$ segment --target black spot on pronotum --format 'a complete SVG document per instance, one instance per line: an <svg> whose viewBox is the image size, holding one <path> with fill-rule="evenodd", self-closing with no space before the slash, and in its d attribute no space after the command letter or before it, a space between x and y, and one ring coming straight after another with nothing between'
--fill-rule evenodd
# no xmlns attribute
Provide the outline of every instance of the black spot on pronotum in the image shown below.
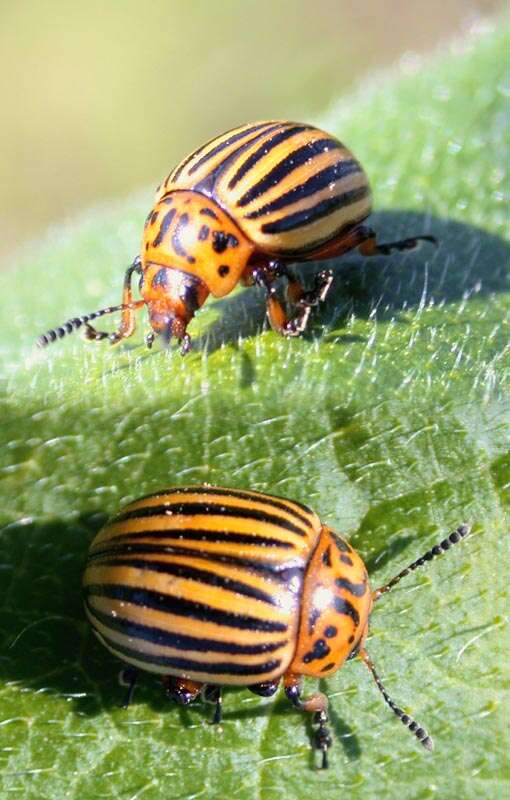
<svg viewBox="0 0 510 800"><path fill-rule="evenodd" d="M329 546L324 552L322 556L322 561L325 566L331 567L331 547Z"/></svg>
<svg viewBox="0 0 510 800"><path fill-rule="evenodd" d="M215 212L211 209L206 207L207 208L203 208L200 210L200 214L207 216L211 218L216 219L218 218Z"/></svg>
<svg viewBox="0 0 510 800"><path fill-rule="evenodd" d="M349 556L343 554L340 556L340 560L344 563L349 566L351 566L353 565L353 561L352 560Z"/></svg>
<svg viewBox="0 0 510 800"><path fill-rule="evenodd" d="M331 533L339 550L343 552L351 552L352 548L348 544L348 543L337 534L336 535L332 530Z"/></svg>
<svg viewBox="0 0 510 800"><path fill-rule="evenodd" d="M204 224L201 227L198 234L198 238L200 241L204 241L208 238L210 230L208 226Z"/></svg>
<svg viewBox="0 0 510 800"><path fill-rule="evenodd" d="M351 635L348 640L349 644L352 644L354 642L355 636L353 635Z"/></svg>
<svg viewBox="0 0 510 800"><path fill-rule="evenodd" d="M323 673L329 671L334 668L335 665L334 662L331 662L329 663L323 667L322 667L320 671Z"/></svg>
<svg viewBox="0 0 510 800"><path fill-rule="evenodd" d="M223 231L213 231L213 241L212 246L214 251L219 254L223 253L228 247L237 247L239 243L238 239L234 236Z"/></svg>
<svg viewBox="0 0 510 800"><path fill-rule="evenodd" d="M218 274L222 277L226 277L229 273L231 268L227 265L221 265L218 269Z"/></svg>
<svg viewBox="0 0 510 800"><path fill-rule="evenodd" d="M354 606L347 600L341 597L336 596L334 599L334 605L336 610L339 614L349 616L353 621L356 626L358 626L360 621L358 612Z"/></svg>
<svg viewBox="0 0 510 800"><path fill-rule="evenodd" d="M317 608L312 610L309 616L308 623L308 634L311 635L315 632L315 626L317 622L320 617L321 613Z"/></svg>
<svg viewBox="0 0 510 800"><path fill-rule="evenodd" d="M352 582L345 578L337 578L335 581L336 586L342 589L346 590L353 595L357 597L362 597L366 592L367 588L367 584L363 582L361 583L356 583Z"/></svg>
<svg viewBox="0 0 510 800"><path fill-rule="evenodd" d="M159 231L152 244L154 247L158 247L160 245L169 229L173 219L175 215L175 209L170 209L165 215L160 225Z"/></svg>
<svg viewBox="0 0 510 800"><path fill-rule="evenodd" d="M303 657L303 663L309 663L314 660L319 660L327 656L330 652L330 648L323 639L318 639L314 644L313 649L307 652Z"/></svg>
<svg viewBox="0 0 510 800"><path fill-rule="evenodd" d="M328 638L334 638L337 634L338 631L336 627L332 625L328 625L330 626L327 626L324 632L325 637Z"/></svg>

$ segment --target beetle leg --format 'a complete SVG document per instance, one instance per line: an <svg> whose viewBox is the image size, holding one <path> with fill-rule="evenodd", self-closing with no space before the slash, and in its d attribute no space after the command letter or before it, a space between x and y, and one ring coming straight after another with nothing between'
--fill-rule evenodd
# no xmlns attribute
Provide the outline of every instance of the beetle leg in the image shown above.
<svg viewBox="0 0 510 800"><path fill-rule="evenodd" d="M145 343L148 349L151 349L153 345L155 339L155 335L154 331L150 331L146 336L145 339Z"/></svg>
<svg viewBox="0 0 510 800"><path fill-rule="evenodd" d="M292 673L290 673L284 676L284 685L286 695L296 709L307 712L313 713L313 723L316 728L314 735L314 747L322 752L322 760L321 769L328 769L328 760L327 751L331 747L332 743L331 735L327 726L328 720L327 707L328 709L328 698L322 693L313 693L308 699L301 699L302 683L302 678Z"/></svg>
<svg viewBox="0 0 510 800"><path fill-rule="evenodd" d="M222 717L222 700L221 687L214 685L205 685L202 689L201 694L204 702L213 704L215 707L213 718L210 724L220 724Z"/></svg>
<svg viewBox="0 0 510 800"><path fill-rule="evenodd" d="M121 708L127 709L132 701L134 690L138 676L138 670L134 667L130 666L122 669L119 673L118 679L120 685L127 688L127 690L124 701L121 705Z"/></svg>
<svg viewBox="0 0 510 800"><path fill-rule="evenodd" d="M162 677L162 680L167 696L180 705L189 705L199 696L204 684L182 678L178 678L170 675Z"/></svg>
<svg viewBox="0 0 510 800"><path fill-rule="evenodd" d="M138 255L126 271L124 281L124 285L122 299L122 305L129 307L123 309L122 312L120 325L115 332L109 333L102 331L97 331L91 324L86 324L85 333L85 338L89 340L97 340L108 339L112 345L116 344L124 338L131 336L135 328L135 309L142 307L146 302L142 300L133 302L132 297L131 280L134 272L141 274L142 270L140 257Z"/></svg>
<svg viewBox="0 0 510 800"><path fill-rule="evenodd" d="M305 330L308 323L312 307L324 300L331 285L333 277L331 271L327 270L318 274L313 289L307 292L298 279L287 267L279 262L269 262L266 268L258 268L253 271L253 278L255 283L264 287L266 291L266 306L268 316L272 329L284 336L298 336ZM298 308L298 313L293 319L289 318L282 303L278 297L273 282L279 277L285 277L288 281L287 293L289 298Z"/></svg>
<svg viewBox="0 0 510 800"><path fill-rule="evenodd" d="M265 697L269 697L275 694L278 689L280 682L279 678L272 681L256 684L247 687L250 691L260 696Z"/></svg>
<svg viewBox="0 0 510 800"><path fill-rule="evenodd" d="M395 251L403 251L415 249L420 243L425 241L437 245L437 239L429 235L422 235L392 242L378 244L376 238L376 233L371 229L364 226L360 226L359 231L364 236L364 240L359 244L359 252L365 256L388 255Z"/></svg>
<svg viewBox="0 0 510 800"><path fill-rule="evenodd" d="M291 302L298 306L313 307L324 301L333 281L333 272L330 270L323 270L317 274L312 290L306 291L295 275L289 271L288 276L287 296Z"/></svg>
<svg viewBox="0 0 510 800"><path fill-rule="evenodd" d="M186 355L192 348L191 338L189 334L185 333L181 341L181 347L180 351L182 356Z"/></svg>

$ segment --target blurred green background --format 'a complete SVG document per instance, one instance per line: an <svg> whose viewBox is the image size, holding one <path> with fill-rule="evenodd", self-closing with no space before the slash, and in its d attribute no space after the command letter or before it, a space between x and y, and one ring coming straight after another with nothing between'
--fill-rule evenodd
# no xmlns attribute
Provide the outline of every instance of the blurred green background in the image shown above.
<svg viewBox="0 0 510 800"><path fill-rule="evenodd" d="M152 0L143 4L134 0L90 0L86 4L56 0L4 0L0 4L0 82L3 110L0 132L0 264L6 265L17 247L46 228L101 199L123 196L137 187L158 183L174 163L204 140L245 120L268 117L313 120L357 79L395 61L406 52L426 51L507 4L499 0L410 0L366 1L355 3L344 0L215 0Z"/></svg>

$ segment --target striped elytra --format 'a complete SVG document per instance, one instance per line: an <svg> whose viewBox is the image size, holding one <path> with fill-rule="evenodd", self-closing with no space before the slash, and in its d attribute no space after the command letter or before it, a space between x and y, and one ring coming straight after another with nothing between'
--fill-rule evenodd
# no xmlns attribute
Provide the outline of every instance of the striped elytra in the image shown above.
<svg viewBox="0 0 510 800"><path fill-rule="evenodd" d="M408 574L462 539L469 530L462 526L375 592L371 592L365 564L344 538L322 523L314 512L299 502L259 492L203 485L175 487L143 497L120 510L101 530L91 545L83 580L85 611L98 639L127 666L130 699L138 670L159 674L171 699L188 704L200 695L216 702L215 721L220 719L222 685L245 686L258 694L271 695L282 681L286 694L296 708L314 713L315 744L323 753L323 767L331 741L327 726L327 698L321 692L302 699L302 676L329 677L348 659L360 656L371 672L389 707L429 750L433 745L427 733L392 701L384 688L365 649L369 618L374 602Z"/></svg>
<svg viewBox="0 0 510 800"><path fill-rule="evenodd" d="M417 236L388 244L377 244L374 231L362 223L371 213L371 191L365 172L350 150L335 137L311 125L281 121L263 121L240 126L217 137L195 150L173 169L157 190L156 201L146 220L139 254L126 271L121 304L74 318L42 335L37 342L42 347L81 327L88 340L108 339L114 345L135 332L135 311L146 305L152 330L146 340L151 347L157 333L166 343L173 337L181 341L183 354L189 350L191 342L187 327L208 296L225 297L239 284L261 286L265 293L268 319L273 329L285 336L297 336L305 330L313 307L324 301L332 282L332 270L323 270L315 275L313 286L307 290L289 265L296 262L318 261L336 257L357 247L364 256L381 255L414 248L422 240L435 241L429 236ZM115 311L121 311L121 323L113 334L95 330L90 321ZM134 272L140 276L140 300L133 299L131 283ZM286 305L279 296L275 285L280 278L287 282Z"/></svg>

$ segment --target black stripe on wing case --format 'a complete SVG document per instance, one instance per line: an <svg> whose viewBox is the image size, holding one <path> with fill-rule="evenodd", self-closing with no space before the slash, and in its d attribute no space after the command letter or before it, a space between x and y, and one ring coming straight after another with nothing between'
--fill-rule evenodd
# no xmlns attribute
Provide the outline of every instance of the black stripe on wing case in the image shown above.
<svg viewBox="0 0 510 800"><path fill-rule="evenodd" d="M195 172L208 161L216 155L237 141L261 129L270 127L272 123L266 121L246 128L224 139L217 145L202 156L189 170L189 175L191 175Z"/></svg>
<svg viewBox="0 0 510 800"><path fill-rule="evenodd" d="M241 207L245 206L265 193L268 189L273 188L297 168L312 160L316 156L333 149L338 150L343 149L338 141L333 139L319 139L304 145L292 152L287 156L272 169L266 173L264 177L252 186L238 201L237 205Z"/></svg>
<svg viewBox="0 0 510 800"><path fill-rule="evenodd" d="M253 492L247 490L231 489L218 487L200 486L187 486L183 487L178 487L167 490L156 492L143 496L140 501L151 499L155 497L164 497L170 494L196 494L215 495L235 498L252 501L273 506L294 515L310 528L313 528L311 521L299 513L293 506L296 506L311 516L315 514L307 506L297 501L273 495L267 495L263 493Z"/></svg>
<svg viewBox="0 0 510 800"><path fill-rule="evenodd" d="M120 566L177 576L186 580L191 580L210 585L252 598L274 606L277 602L273 596L267 592L238 580L206 570L182 564L165 561L156 561L127 557L123 558L104 559L100 564L109 567Z"/></svg>
<svg viewBox="0 0 510 800"><path fill-rule="evenodd" d="M267 632L287 632L287 624L275 621L262 619L245 614L241 615L214 608L206 604L188 600L171 595L134 586L122 584L89 584L84 586L84 590L87 596L105 597L175 615L187 617L239 629Z"/></svg>
<svg viewBox="0 0 510 800"><path fill-rule="evenodd" d="M310 126L302 125L294 125L276 134L268 141L263 144L242 163L228 184L228 190L233 189L237 184L252 167L278 145L289 138L310 128Z"/></svg>
<svg viewBox="0 0 510 800"><path fill-rule="evenodd" d="M88 562L92 564L106 557L128 555L171 555L187 557L204 561L204 566L212 566L216 563L226 565L231 565L241 569L245 569L271 579L279 581L288 586L290 582L297 578L301 581L303 574L303 567L295 565L286 560L282 563L267 561L257 558L236 556L209 552L205 553L196 549L179 546L154 544L124 544L120 543L112 546L104 546L98 545L96 549L88 555Z"/></svg>
<svg viewBox="0 0 510 800"><path fill-rule="evenodd" d="M241 154L258 141L274 130L278 129L282 126L278 123L259 132L247 141L243 142L236 148L232 151L218 164L197 183L193 187L194 191L200 192L210 196L213 194L215 185L225 171Z"/></svg>
<svg viewBox="0 0 510 800"><path fill-rule="evenodd" d="M365 198L369 195L369 190L366 185L334 197L324 200L312 207L290 214L272 222L266 223L261 226L262 233L277 234L287 231L296 229L314 223L341 208L346 207Z"/></svg>
<svg viewBox="0 0 510 800"><path fill-rule="evenodd" d="M331 185L331 191L335 190L334 183L354 173L361 172L359 165L355 160L341 161L318 172L299 185L258 209L245 215L245 219L254 219L278 210L299 201L311 196Z"/></svg>
<svg viewBox="0 0 510 800"><path fill-rule="evenodd" d="M174 171L170 173L165 183L167 186L170 179L172 183L176 182L186 166L195 158L201 154L208 146L218 139L218 136L214 136L202 145L197 148L193 151L178 164ZM240 127L244 128L247 126L237 126L227 131L222 135L228 136L231 132L232 134L236 131L239 131Z"/></svg>
<svg viewBox="0 0 510 800"><path fill-rule="evenodd" d="M150 538L166 540L170 543L192 541L213 543L239 544L249 546L258 546L266 548L280 548L292 551L295 547L293 543L269 537L259 536L255 534L197 529L169 529L133 531L122 532L111 536L109 541L125 541Z"/></svg>
<svg viewBox="0 0 510 800"><path fill-rule="evenodd" d="M95 608L86 602L88 612L100 623L111 630L121 633L126 636L147 641L156 645L182 650L202 652L220 652L235 655L260 655L274 652L288 644L288 640L282 640L275 642L265 642L253 645L238 644L232 641L224 641L208 638L191 636L173 632L154 626L145 625L119 616L113 617Z"/></svg>
<svg viewBox="0 0 510 800"><path fill-rule="evenodd" d="M213 503L185 502L181 503L174 503L135 509L131 511L122 512L109 522L118 523L133 519L143 519L158 516L200 516L207 516L237 518L270 524L303 536L307 535L306 531L284 518L260 510L234 506L225 506Z"/></svg>
<svg viewBox="0 0 510 800"><path fill-rule="evenodd" d="M152 664L169 667L184 672L191 672L211 674L249 675L259 675L271 672L280 666L281 662L278 658L261 664L253 665L240 664L231 662L211 663L176 657L154 655L137 651L119 644L103 634L99 634L101 639L110 650L142 663Z"/></svg>

